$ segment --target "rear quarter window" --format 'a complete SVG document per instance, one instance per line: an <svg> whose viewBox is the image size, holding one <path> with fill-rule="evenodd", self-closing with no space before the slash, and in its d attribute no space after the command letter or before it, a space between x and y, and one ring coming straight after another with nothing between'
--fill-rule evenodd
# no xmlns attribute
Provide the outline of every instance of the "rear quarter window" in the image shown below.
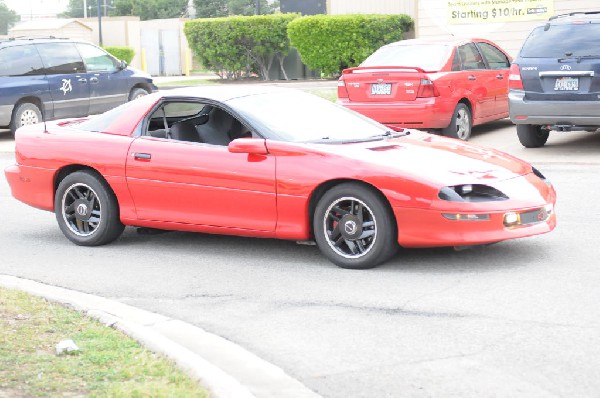
<svg viewBox="0 0 600 398"><path fill-rule="evenodd" d="M82 59L74 43L44 43L35 45L39 52L48 74L64 74L81 73L85 71L85 67Z"/></svg>
<svg viewBox="0 0 600 398"><path fill-rule="evenodd" d="M13 46L0 49L0 76L21 76L44 75L44 68L39 53L33 45L25 45L21 46Z"/></svg>

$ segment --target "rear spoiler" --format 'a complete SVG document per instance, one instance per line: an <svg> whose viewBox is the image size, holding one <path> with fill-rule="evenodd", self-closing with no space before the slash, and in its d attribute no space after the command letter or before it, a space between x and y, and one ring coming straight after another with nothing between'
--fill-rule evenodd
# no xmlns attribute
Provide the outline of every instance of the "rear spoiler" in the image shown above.
<svg viewBox="0 0 600 398"><path fill-rule="evenodd" d="M362 67L358 67L349 68L343 70L342 73L343 74L359 73L369 71L387 71L408 70L423 73L427 72L420 67L408 66L382 66Z"/></svg>

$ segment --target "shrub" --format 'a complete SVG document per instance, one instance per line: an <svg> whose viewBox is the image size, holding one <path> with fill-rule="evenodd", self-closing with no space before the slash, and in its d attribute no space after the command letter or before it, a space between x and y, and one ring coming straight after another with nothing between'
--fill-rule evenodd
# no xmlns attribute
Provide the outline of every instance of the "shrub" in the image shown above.
<svg viewBox="0 0 600 398"><path fill-rule="evenodd" d="M103 47L106 51L118 59L123 60L130 64L135 54L134 49L129 47L107 46Z"/></svg>
<svg viewBox="0 0 600 398"><path fill-rule="evenodd" d="M404 33L413 28L413 20L407 15L317 15L302 17L290 22L288 26L288 35L292 46L297 49L303 62L312 69L320 69L325 75L338 75L344 68L356 66L382 45L401 40Z"/></svg>
<svg viewBox="0 0 600 398"><path fill-rule="evenodd" d="M258 73L264 80L268 79L268 74L274 60L278 59L283 72L283 59L289 51L289 41L287 33L287 25L294 19L298 18L299 14L278 14L274 15L247 16L237 16L218 18L204 18L186 22L184 29L190 47L201 63L206 67L216 72L223 78L237 79L248 76L253 72Z"/></svg>

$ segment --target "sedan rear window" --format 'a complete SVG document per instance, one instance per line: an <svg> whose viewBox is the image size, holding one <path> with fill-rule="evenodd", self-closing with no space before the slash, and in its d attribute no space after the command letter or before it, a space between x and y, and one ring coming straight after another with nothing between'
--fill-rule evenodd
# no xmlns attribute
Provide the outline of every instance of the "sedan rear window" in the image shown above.
<svg viewBox="0 0 600 398"><path fill-rule="evenodd" d="M439 71L447 62L452 47L446 45L432 44L414 44L412 45L391 45L382 47L366 59L360 66L405 66L418 67L428 71Z"/></svg>
<svg viewBox="0 0 600 398"><path fill-rule="evenodd" d="M600 59L600 42L597 37L600 37L600 24L593 24L587 23L583 24L573 23L574 24L556 25L542 26L535 28L526 40L520 52L520 56L526 58L556 58L586 56L598 56Z"/></svg>

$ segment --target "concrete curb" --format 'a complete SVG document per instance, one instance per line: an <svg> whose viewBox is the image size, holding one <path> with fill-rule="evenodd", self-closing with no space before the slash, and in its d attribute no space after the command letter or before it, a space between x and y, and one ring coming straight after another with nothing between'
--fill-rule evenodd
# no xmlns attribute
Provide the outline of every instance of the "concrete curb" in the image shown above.
<svg viewBox="0 0 600 398"><path fill-rule="evenodd" d="M180 369L206 387L215 398L322 398L287 374L280 368L265 361L239 346L222 338L190 324L94 295L74 291L8 275L0 275L0 287L23 291L73 308L97 320L106 325L120 330L147 348L166 357L175 362Z"/></svg>

